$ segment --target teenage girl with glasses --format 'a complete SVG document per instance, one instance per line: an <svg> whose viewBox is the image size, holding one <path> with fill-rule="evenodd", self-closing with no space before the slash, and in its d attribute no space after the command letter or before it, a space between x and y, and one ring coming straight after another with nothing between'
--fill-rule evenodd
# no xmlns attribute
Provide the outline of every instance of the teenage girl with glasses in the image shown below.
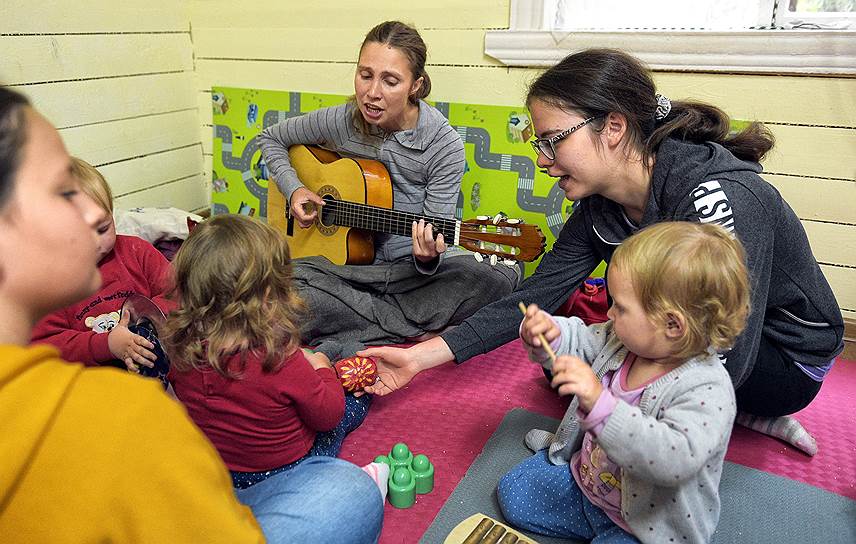
<svg viewBox="0 0 856 544"><path fill-rule="evenodd" d="M511 294L486 307L453 329L409 349L379 348L362 352L380 359L380 382L366 391L383 395L404 386L419 372L453 359L460 362L504 344L517 336L517 302L534 303L548 312L555 311L602 260L609 263L616 246L638 230L661 221L683 221L719 224L737 236L746 248L752 288L752 310L745 329L731 351L721 356L736 389L740 423L784 439L812 455L817 446L795 419L785 416L805 408L817 394L835 358L843 349L843 318L831 289L813 255L800 220L774 187L761 178L760 161L773 145L773 137L761 123L751 123L738 133L731 133L729 116L714 106L693 102L672 102L656 93L650 73L637 59L621 51L597 49L572 54L540 76L530 87L527 100L536 134L537 164L555 179L575 208L551 250L542 259L537 270Z"/></svg>

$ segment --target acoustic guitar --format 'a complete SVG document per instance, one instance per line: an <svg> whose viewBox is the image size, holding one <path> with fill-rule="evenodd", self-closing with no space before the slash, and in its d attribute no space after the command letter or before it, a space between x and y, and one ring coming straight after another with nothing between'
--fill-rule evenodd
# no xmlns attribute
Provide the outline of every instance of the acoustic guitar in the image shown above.
<svg viewBox="0 0 856 544"><path fill-rule="evenodd" d="M269 181L267 203L268 223L286 233L293 258L321 255L336 264L370 264L375 259L372 233L377 232L407 236L412 236L412 223L421 219L432 224L436 233L442 233L447 244L457 245L490 258L494 263L498 258L530 262L539 257L545 250L545 237L538 227L515 219L482 217L463 221L457 219L428 217L418 214L393 210L392 184L386 168L376 160L344 158L330 151L314 146L294 145L289 148L290 161L303 185L325 199L314 225L306 229L300 228L290 215L287 201L273 180Z"/></svg>

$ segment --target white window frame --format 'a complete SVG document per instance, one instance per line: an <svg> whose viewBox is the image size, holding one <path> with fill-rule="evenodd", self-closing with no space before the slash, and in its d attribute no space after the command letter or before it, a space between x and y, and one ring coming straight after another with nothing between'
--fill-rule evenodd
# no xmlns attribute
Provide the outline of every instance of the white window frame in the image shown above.
<svg viewBox="0 0 856 544"><path fill-rule="evenodd" d="M555 11L556 0L511 0L510 30L486 31L484 53L509 66L532 67L551 66L573 51L594 47L611 47L623 49L638 57L654 70L752 73L856 75L856 30L819 30L799 29L706 31L694 30L618 30L612 31L552 30L548 19ZM771 8L774 0L759 0L759 15L765 4Z"/></svg>

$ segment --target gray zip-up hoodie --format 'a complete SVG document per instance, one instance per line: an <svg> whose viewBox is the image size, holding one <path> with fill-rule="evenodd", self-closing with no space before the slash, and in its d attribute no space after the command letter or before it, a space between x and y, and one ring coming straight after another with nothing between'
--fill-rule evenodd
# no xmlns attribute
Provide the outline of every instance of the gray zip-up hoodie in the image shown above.
<svg viewBox="0 0 856 544"><path fill-rule="evenodd" d="M774 187L760 177L761 165L739 160L717 143L695 144L668 139L659 146L652 178L651 194L640 225L632 224L618 204L599 195L584 198L575 203L574 210L552 248L542 259L537 270L507 297L484 308L455 328L442 334L459 363L492 349L517 337L519 321L518 301L537 304L546 311L554 312L602 260L609 262L616 247L638 229L662 221L715 222L736 233L746 249L752 287L752 310L745 329L727 356L726 367L736 388L740 386L752 372L762 334L766 336L794 361L814 366L826 364L843 350L843 319L831 289L812 254L805 231L796 215Z"/></svg>
<svg viewBox="0 0 856 544"><path fill-rule="evenodd" d="M707 543L716 528L720 514L719 483L736 410L734 391L728 376L712 349L707 354L690 359L645 387L638 406L619 401L596 440L612 461L621 466L621 510L623 518L641 542L662 543L666 542ZM629 352L613 332L612 321L587 327L577 318L556 317L556 321L561 330L561 341L556 353L574 355L589 363L600 380L608 372L619 369ZM556 465L569 463L573 453L580 449L584 433L576 416L578 400L574 397L555 435L541 430L532 430L527 434L526 443L533 451L549 447L549 460Z"/></svg>

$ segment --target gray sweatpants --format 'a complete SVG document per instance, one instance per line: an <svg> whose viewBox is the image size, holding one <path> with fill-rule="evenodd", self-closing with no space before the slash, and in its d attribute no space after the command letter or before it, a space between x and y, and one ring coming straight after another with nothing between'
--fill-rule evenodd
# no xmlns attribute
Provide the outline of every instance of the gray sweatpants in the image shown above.
<svg viewBox="0 0 856 544"><path fill-rule="evenodd" d="M340 357L347 356L360 344L400 343L428 332L440 331L451 325L458 324L482 307L508 294L516 287L522 272L517 264L510 267L502 263L492 266L486 261L479 264L470 253L445 258L434 275L425 275L418 272L410 259L389 263L366 265L334 265L324 257L310 257L293 260L296 291L307 303L309 310L308 321L303 330L303 341L312 347L326 342L351 345L343 355L335 349L320 349L329 356Z"/></svg>

